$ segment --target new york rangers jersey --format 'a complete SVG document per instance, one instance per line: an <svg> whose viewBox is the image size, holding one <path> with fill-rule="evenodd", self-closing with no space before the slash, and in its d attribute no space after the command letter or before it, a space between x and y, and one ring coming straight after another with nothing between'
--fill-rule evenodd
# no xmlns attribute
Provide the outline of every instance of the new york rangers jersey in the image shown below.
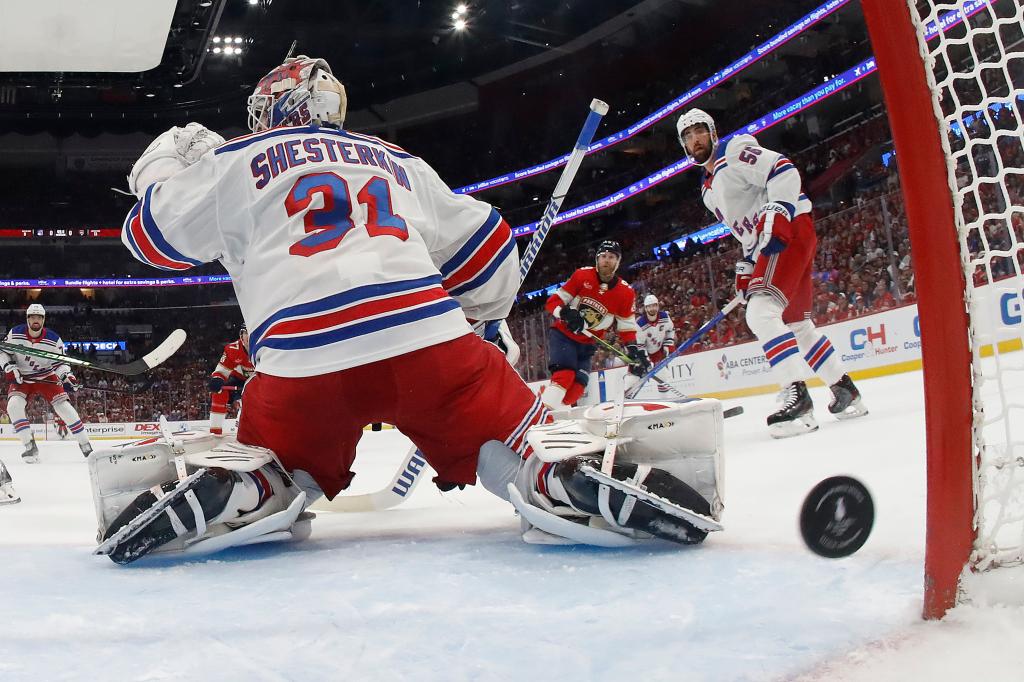
<svg viewBox="0 0 1024 682"><path fill-rule="evenodd" d="M675 330L669 315L665 310L659 310L654 321L650 320L645 312L640 313L636 318L638 329L638 342L646 351L650 358L663 351L671 352L676 343Z"/></svg>
<svg viewBox="0 0 1024 682"><path fill-rule="evenodd" d="M701 189L702 198L708 210L724 223L741 243L744 257L755 261L758 238L756 230L760 210L767 202L778 202L788 210L790 220L812 210L812 204L802 188L800 174L790 160L777 152L761 147L753 136L741 133L716 149L716 159L711 170L705 173Z"/></svg>
<svg viewBox="0 0 1024 682"><path fill-rule="evenodd" d="M5 367L13 364L18 368L24 380L36 380L43 379L59 371L61 375L71 371L70 366L63 362L26 355L19 353L9 353L0 351L0 366ZM29 336L27 324L21 324L12 328L8 333L5 339L5 343L44 350L65 355L65 347L63 341L55 331L45 327L41 331L41 336L34 338Z"/></svg>
<svg viewBox="0 0 1024 682"><path fill-rule="evenodd" d="M211 373L211 377L217 376L226 380L234 379L245 382L255 371L247 350L242 345L241 340L235 340L225 345L217 366Z"/></svg>
<svg viewBox="0 0 1024 682"><path fill-rule="evenodd" d="M582 315L590 332L603 339L614 323L619 339L626 344L636 343L637 327L633 312L635 292L626 281L616 275L609 284L601 283L595 267L584 267L575 271L569 279L546 302L547 311L553 314L557 307L567 305L578 310ZM556 318L553 326L574 341L584 344L593 344L593 340L584 335L572 333L561 320Z"/></svg>
<svg viewBox="0 0 1024 682"><path fill-rule="evenodd" d="M327 127L308 126L279 128L231 140L167 179L150 185L124 221L121 239L138 260L166 270L184 270L205 262L220 261L231 277L250 336L250 353L259 372L286 377L313 376L390 358L472 333L466 319L497 320L508 315L520 283L517 250L508 225L488 203L453 193L426 162L378 138Z"/></svg>

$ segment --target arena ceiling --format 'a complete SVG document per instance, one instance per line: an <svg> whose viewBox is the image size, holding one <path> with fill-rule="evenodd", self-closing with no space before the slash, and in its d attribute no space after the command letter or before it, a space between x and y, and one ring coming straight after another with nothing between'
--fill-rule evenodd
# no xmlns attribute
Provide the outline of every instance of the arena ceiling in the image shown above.
<svg viewBox="0 0 1024 682"><path fill-rule="evenodd" d="M351 102L380 105L427 90L460 83L540 57L570 54L590 40L621 39L624 28L632 40L641 39L644 32L664 31L686 12L709 6L709 0L476 0L466 3L466 30L455 30L452 15L458 0L301 0L162 0L174 6L160 9L160 1L127 4L147 8L148 14L123 9L127 0L99 0L95 3L77 3L84 9L124 10L99 22L95 15L73 21L6 21L6 32L17 36L18 52L0 52L0 118L23 120L135 120L166 117L169 112L214 115L221 109L234 113L259 78L282 60L295 40L298 52L326 57L348 87ZM150 69L140 52L160 52L158 65ZM69 51L76 40L90 45L76 57ZM29 5L21 0L0 0L8 10ZM146 31L124 31L133 22L147 22ZM109 43L107 52L95 47L104 40ZM131 42L123 36L134 32Z"/></svg>

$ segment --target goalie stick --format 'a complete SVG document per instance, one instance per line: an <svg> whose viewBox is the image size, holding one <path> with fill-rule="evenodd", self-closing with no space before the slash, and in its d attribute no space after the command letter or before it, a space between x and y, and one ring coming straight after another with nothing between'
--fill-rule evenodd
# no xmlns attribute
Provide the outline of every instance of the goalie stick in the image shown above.
<svg viewBox="0 0 1024 682"><path fill-rule="evenodd" d="M541 246L554 223L560 208L587 152L602 118L609 110L608 104L596 98L590 102L590 110L546 207L537 228L520 261L520 282L524 281L538 254ZM349 496L339 496L329 502L319 502L318 508L339 511L362 511L387 509L396 506L405 500L419 481L425 461L422 453L413 448L403 461L390 486L372 493ZM412 476L408 488L397 487L400 492L395 492L397 483L403 480L403 476ZM479 321L474 324L474 329L480 336L487 321ZM416 468L418 460L424 464L414 473L410 467Z"/></svg>
<svg viewBox="0 0 1024 682"><path fill-rule="evenodd" d="M90 361L83 358L4 342L0 342L0 350L10 354L18 354L52 360L75 367L97 370L124 376L133 376L145 373L165 361L177 351L188 337L183 329L176 329L162 342L155 348L140 359L125 364L110 364Z"/></svg>

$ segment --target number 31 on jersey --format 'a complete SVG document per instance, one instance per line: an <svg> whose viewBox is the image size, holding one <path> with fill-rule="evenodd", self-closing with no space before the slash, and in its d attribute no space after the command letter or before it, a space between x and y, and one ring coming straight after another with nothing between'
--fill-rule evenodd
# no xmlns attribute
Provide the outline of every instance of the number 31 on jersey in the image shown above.
<svg viewBox="0 0 1024 682"><path fill-rule="evenodd" d="M290 190L285 201L285 207L289 218L305 210L303 218L304 230L307 236L291 245L288 252L292 255L307 257L333 249L339 245L347 233L357 226L352 218L353 205L347 181L336 173L328 171L306 174L297 179ZM367 211L366 230L371 237L392 236L404 241L409 237L406 222L393 212L389 182L384 177L374 176L361 188L356 196L358 202L366 206ZM308 208L317 194L322 198L322 207Z"/></svg>

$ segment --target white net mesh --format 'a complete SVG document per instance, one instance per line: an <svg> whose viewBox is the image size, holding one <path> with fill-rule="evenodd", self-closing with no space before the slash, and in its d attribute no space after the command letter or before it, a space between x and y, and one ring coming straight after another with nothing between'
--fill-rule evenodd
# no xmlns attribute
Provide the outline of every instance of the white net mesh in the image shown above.
<svg viewBox="0 0 1024 682"><path fill-rule="evenodd" d="M1024 277L1024 151L1021 106L1024 95L1024 9L1019 0L908 0L931 75L936 113L945 132L948 171L967 287L965 294L970 316L974 374L974 417L976 524L977 535L970 565L975 569L1024 563L1024 355L1021 351Z"/></svg>

